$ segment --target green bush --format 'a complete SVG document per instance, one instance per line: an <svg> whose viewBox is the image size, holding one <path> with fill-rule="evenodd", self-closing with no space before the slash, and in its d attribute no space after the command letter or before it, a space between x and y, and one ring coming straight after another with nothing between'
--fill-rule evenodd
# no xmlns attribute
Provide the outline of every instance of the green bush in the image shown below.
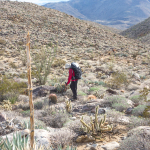
<svg viewBox="0 0 150 150"><path fill-rule="evenodd" d="M34 108L37 109L42 109L44 104L42 101L37 101L39 102L34 103Z"/></svg>
<svg viewBox="0 0 150 150"><path fill-rule="evenodd" d="M143 116L143 113L146 107L146 105L139 105L133 109L132 114L136 116Z"/></svg>
<svg viewBox="0 0 150 150"><path fill-rule="evenodd" d="M112 75L112 78L106 83L109 87L113 88L117 88L118 89L123 85L127 86L129 83L129 81L126 74L124 72L120 72L119 71L112 73L111 77Z"/></svg>
<svg viewBox="0 0 150 150"><path fill-rule="evenodd" d="M84 96L88 95L82 91L80 91L79 90L78 95Z"/></svg>
<svg viewBox="0 0 150 150"><path fill-rule="evenodd" d="M20 113L24 116L30 116L30 110L26 110L24 111L23 111Z"/></svg>
<svg viewBox="0 0 150 150"><path fill-rule="evenodd" d="M128 108L129 108L129 104L125 103L114 103L113 105L112 103L112 108L113 108L117 111L118 111L122 112Z"/></svg>
<svg viewBox="0 0 150 150"><path fill-rule="evenodd" d="M139 103L140 99L141 99L140 95L135 95L129 98L135 103Z"/></svg>
<svg viewBox="0 0 150 150"><path fill-rule="evenodd" d="M101 88L99 87L92 87L88 90L91 91L97 91Z"/></svg>
<svg viewBox="0 0 150 150"><path fill-rule="evenodd" d="M111 104L118 103L125 103L126 101L125 97L120 96L116 95L117 96L113 96L107 97L107 99Z"/></svg>
<svg viewBox="0 0 150 150"><path fill-rule="evenodd" d="M9 100L13 102L11 103L15 103L15 102L18 98L19 93L21 93L27 88L27 84L22 82L18 83L13 80L14 79L9 79L5 76L2 76L2 79L0 81L0 101L3 101L5 99L11 99Z"/></svg>

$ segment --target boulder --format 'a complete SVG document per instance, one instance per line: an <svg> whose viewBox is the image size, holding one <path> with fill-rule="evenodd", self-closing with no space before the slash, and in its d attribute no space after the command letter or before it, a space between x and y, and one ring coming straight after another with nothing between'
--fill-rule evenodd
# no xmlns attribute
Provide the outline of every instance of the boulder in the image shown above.
<svg viewBox="0 0 150 150"><path fill-rule="evenodd" d="M124 150L122 149L129 150L136 150L134 149L141 150L149 150L150 148L150 127L148 126L140 126L136 128L131 130L131 131L128 132L127 137L127 138L120 143L120 145L119 150Z"/></svg>

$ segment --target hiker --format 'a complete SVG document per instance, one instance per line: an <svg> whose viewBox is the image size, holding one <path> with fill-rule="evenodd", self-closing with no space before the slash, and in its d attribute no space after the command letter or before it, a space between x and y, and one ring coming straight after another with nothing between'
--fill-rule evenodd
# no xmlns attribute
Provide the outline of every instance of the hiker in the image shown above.
<svg viewBox="0 0 150 150"><path fill-rule="evenodd" d="M78 79L75 78L75 71L71 68L71 64L66 64L65 67L65 69L69 69L68 83L67 81L66 86L70 83L71 80L71 82L70 87L72 91L73 95L73 99L71 99L72 101L77 100L77 87Z"/></svg>

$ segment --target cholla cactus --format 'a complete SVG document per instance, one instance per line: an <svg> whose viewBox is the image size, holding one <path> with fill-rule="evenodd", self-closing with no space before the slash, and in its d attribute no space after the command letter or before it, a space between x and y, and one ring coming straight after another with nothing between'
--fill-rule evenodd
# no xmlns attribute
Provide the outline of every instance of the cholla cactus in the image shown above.
<svg viewBox="0 0 150 150"><path fill-rule="evenodd" d="M83 116L81 120L80 120L83 126L82 127L83 131L89 133L91 133L92 136L96 136L94 135L98 136L103 132L112 131L112 126L107 124L109 123L104 121L106 121L106 115L104 115L104 119L101 119L99 123L98 119L97 116L98 116L98 112L99 106L98 107L97 105L95 114L95 118L93 121L91 116L91 122L88 124L86 124L83 120Z"/></svg>
<svg viewBox="0 0 150 150"><path fill-rule="evenodd" d="M72 109L71 100L70 102L68 98L65 102L66 103L66 107L65 107L67 112L69 112L70 113Z"/></svg>
<svg viewBox="0 0 150 150"><path fill-rule="evenodd" d="M4 100L2 104L2 108L8 111L8 110L12 110L12 106L10 101L8 100Z"/></svg>

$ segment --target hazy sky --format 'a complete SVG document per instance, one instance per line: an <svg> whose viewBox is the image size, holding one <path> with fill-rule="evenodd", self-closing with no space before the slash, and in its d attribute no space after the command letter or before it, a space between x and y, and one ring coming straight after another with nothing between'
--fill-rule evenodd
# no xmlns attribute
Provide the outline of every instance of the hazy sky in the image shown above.
<svg viewBox="0 0 150 150"><path fill-rule="evenodd" d="M41 5L46 4L44 3L54 2L67 1L69 0L18 0L17 1L24 2L30 2ZM15 1L17 0L11 0L11 1Z"/></svg>

